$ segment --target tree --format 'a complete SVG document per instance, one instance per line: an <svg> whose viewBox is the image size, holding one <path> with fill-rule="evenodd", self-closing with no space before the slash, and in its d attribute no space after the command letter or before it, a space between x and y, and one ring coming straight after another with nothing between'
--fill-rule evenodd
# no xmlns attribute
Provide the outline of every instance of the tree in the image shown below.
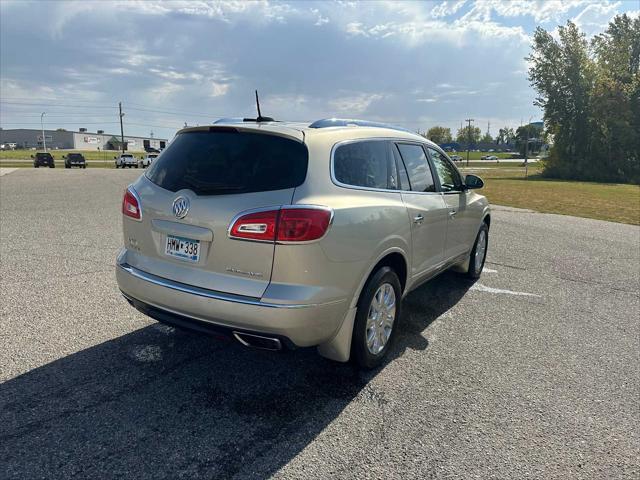
<svg viewBox="0 0 640 480"><path fill-rule="evenodd" d="M426 134L426 138L427 138L437 144L451 143L452 139L452 136L450 128L439 126L435 126L430 128Z"/></svg>
<svg viewBox="0 0 640 480"><path fill-rule="evenodd" d="M554 141L544 165L544 173L549 176L587 180L640 182L640 80L638 70L640 63L640 19L623 14L614 18L605 31L588 43L584 34L571 22L558 29L558 41L539 26L534 35L532 54L527 59L530 63L529 78L538 95L534 103L543 108L546 133Z"/></svg>
<svg viewBox="0 0 640 480"><path fill-rule="evenodd" d="M541 125L528 124L517 128L515 135L516 148L523 157L527 153L530 155L539 151L543 143L542 137L543 133ZM526 149L527 141L529 146Z"/></svg>
<svg viewBox="0 0 640 480"><path fill-rule="evenodd" d="M480 142L485 143L493 143L494 141L494 140L489 133L490 132L486 132L482 137L480 141Z"/></svg>
<svg viewBox="0 0 640 480"><path fill-rule="evenodd" d="M471 126L470 128L468 125L458 130L456 138L456 141L461 144L467 145L468 143L475 144L479 142L481 137L481 131L479 127Z"/></svg>
<svg viewBox="0 0 640 480"><path fill-rule="evenodd" d="M514 142L515 138L515 134L513 128L508 127L504 126L506 127L500 129L497 137L496 138L496 144L509 144Z"/></svg>

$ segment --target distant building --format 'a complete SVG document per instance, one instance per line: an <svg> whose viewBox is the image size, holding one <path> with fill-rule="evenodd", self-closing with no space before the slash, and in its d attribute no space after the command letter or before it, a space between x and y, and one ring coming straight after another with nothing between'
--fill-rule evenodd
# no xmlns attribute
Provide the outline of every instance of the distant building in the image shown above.
<svg viewBox="0 0 640 480"><path fill-rule="evenodd" d="M49 130L44 131L47 149L97 150L112 150L117 151L121 150L121 136L117 134L107 134L100 130L95 133L90 132L81 127L79 131ZM43 148L42 129L0 129L0 144L15 144L17 148ZM149 149L163 149L169 141L165 139L124 135L125 150L133 152L143 152Z"/></svg>

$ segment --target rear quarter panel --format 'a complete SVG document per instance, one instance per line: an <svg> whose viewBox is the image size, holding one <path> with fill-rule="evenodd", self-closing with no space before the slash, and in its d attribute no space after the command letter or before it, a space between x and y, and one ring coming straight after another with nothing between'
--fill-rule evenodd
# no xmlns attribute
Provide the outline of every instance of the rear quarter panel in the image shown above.
<svg viewBox="0 0 640 480"><path fill-rule="evenodd" d="M309 166L306 183L296 188L292 203L329 206L334 212L333 222L326 235L317 242L298 245L276 245L271 283L267 291L271 301L278 301L278 297L289 298L297 291L303 298L298 299L317 303L346 299L345 308L357 302L357 295L371 269L384 254L396 251L401 252L410 266L410 224L407 211L399 192L372 191L338 186L333 183L330 176L330 163L331 149L341 138L318 135L319 139L308 140L309 156Z"/></svg>

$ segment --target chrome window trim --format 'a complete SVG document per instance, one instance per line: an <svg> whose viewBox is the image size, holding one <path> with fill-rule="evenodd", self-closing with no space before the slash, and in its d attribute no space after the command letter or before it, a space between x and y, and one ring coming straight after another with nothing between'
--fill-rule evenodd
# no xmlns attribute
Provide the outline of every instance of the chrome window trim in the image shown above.
<svg viewBox="0 0 640 480"><path fill-rule="evenodd" d="M242 241L263 243L281 245L295 245L315 243L323 239L328 233L333 223L335 214L333 209L327 206L306 204L283 204L279 205L276 205L245 210L240 212L233 217L227 229L227 237L234 240ZM231 234L231 230L236 221L243 216L248 214L274 210L279 210L283 208L290 209L315 209L327 211L330 213L330 218L328 227L323 236L317 239L306 241L282 241L260 240L243 238L234 236Z"/></svg>
<svg viewBox="0 0 640 480"><path fill-rule="evenodd" d="M401 143L418 145L424 147L429 146L429 144L421 142L420 141L397 137L371 137L367 138L362 138L345 140L335 143L331 149L330 160L330 177L333 184L339 187L348 189L386 193L395 193L400 194L402 193L424 195L440 195L442 192L421 192L409 190L391 189L384 189L359 186L342 183L336 179L334 166L335 154L336 149L341 146L352 143L370 141L386 141L396 143Z"/></svg>
<svg viewBox="0 0 640 480"><path fill-rule="evenodd" d="M279 304L262 301L258 298L226 293L180 283L142 271L126 263L118 263L118 267L128 274L136 278L150 283L156 285L185 293L216 300L268 308L292 309L309 308L340 303L345 300L337 300L320 303L296 304Z"/></svg>

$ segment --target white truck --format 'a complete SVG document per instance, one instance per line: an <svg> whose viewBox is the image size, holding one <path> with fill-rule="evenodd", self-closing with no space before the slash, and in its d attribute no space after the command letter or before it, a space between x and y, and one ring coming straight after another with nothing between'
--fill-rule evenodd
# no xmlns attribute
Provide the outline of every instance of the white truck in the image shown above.
<svg viewBox="0 0 640 480"><path fill-rule="evenodd" d="M138 168L138 164L133 154L126 153L122 153L119 157L114 157L115 163L116 168L122 168L129 167L129 168L133 167Z"/></svg>
<svg viewBox="0 0 640 480"><path fill-rule="evenodd" d="M138 164L140 168L145 168L147 167L157 158L159 154L155 153L148 153L146 156L142 157Z"/></svg>

